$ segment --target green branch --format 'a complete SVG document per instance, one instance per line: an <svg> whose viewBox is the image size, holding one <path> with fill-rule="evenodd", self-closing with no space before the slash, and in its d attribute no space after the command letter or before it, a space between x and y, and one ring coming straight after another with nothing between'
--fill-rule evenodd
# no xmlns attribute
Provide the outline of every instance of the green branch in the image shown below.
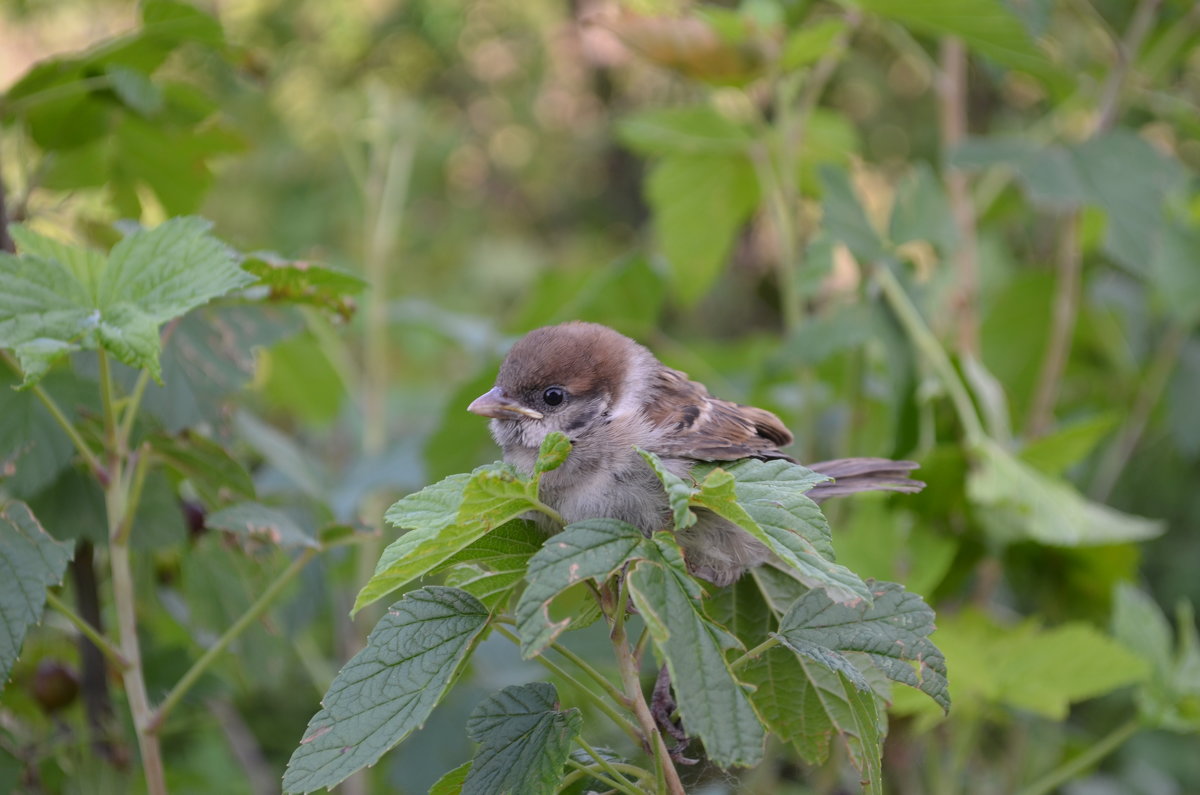
<svg viewBox="0 0 1200 795"><path fill-rule="evenodd" d="M49 605L65 617L69 621L86 637L92 642L118 671L123 671L130 667L129 662L114 644L90 623L80 616L67 604L51 591L46 592L46 600Z"/></svg>
<svg viewBox="0 0 1200 795"><path fill-rule="evenodd" d="M1120 746L1141 728L1140 718L1136 717L1126 722L1081 753L1022 790L1020 795L1046 795L1091 767Z"/></svg>
<svg viewBox="0 0 1200 795"><path fill-rule="evenodd" d="M286 586L299 574L319 550L308 547L265 589L259 597L191 667L177 683L156 710L146 729L153 734L159 731L166 718L183 697L196 683L200 677L230 645L241 634L265 612L278 597Z"/></svg>

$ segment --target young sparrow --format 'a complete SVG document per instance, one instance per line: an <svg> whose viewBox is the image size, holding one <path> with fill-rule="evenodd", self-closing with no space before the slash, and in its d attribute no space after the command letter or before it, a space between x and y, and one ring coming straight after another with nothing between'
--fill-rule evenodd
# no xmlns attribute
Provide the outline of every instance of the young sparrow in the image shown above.
<svg viewBox="0 0 1200 795"><path fill-rule="evenodd" d="M603 325L574 322L534 330L519 340L502 363L495 386L470 404L468 411L492 419L489 427L507 462L527 474L532 471L541 442L550 431L566 433L574 447L565 463L542 477L539 496L569 523L589 518L610 517L626 521L648 534L670 525L670 511L662 485L634 447L655 453L669 470L686 479L693 464L704 461L730 461L746 458L794 460L780 450L794 438L774 413L718 399L684 373L662 365L647 348ZM677 535L690 571L716 584L725 586L772 557L767 548L743 530L713 513L699 510L696 524ZM925 485L908 477L916 463L875 458L851 458L812 464L809 468L836 479L813 487L807 494L815 500L867 490L918 491Z"/></svg>

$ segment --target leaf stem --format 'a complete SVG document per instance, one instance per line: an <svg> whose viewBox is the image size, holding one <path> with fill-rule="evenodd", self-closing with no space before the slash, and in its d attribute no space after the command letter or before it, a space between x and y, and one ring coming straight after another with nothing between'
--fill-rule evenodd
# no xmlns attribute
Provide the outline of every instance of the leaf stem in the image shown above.
<svg viewBox="0 0 1200 795"><path fill-rule="evenodd" d="M124 410L118 431L118 438L122 440L122 445L127 445L131 435L134 422L143 396L150 379L150 372L143 368L130 396L129 401Z"/></svg>
<svg viewBox="0 0 1200 795"><path fill-rule="evenodd" d="M875 269L875 279L912 342L935 370L947 391L966 434L968 442L977 443L986 437L984 430L971 398L946 353L893 273L886 263L878 263Z"/></svg>
<svg viewBox="0 0 1200 795"><path fill-rule="evenodd" d="M319 550L315 548L306 548L262 593L259 597L185 673L158 707L147 727L147 731L154 733L158 732L167 716L204 673L229 646L241 634L264 613L279 596L283 590L304 568Z"/></svg>
<svg viewBox="0 0 1200 795"><path fill-rule="evenodd" d="M617 788L624 792L629 792L633 795L640 795L637 791L628 786L624 777L614 766L580 736L576 736L576 743L591 757L596 760L597 764L613 779L613 786L619 782L624 785ZM644 775L647 771L641 771Z"/></svg>
<svg viewBox="0 0 1200 795"><path fill-rule="evenodd" d="M617 687L602 674L579 656L557 642L552 642L550 647L578 667L605 690L618 704L628 707L629 705L625 697Z"/></svg>
<svg viewBox="0 0 1200 795"><path fill-rule="evenodd" d="M90 623L78 614L52 591L47 591L46 596L47 603L67 619L86 637L92 642L119 671L123 671L129 667L129 662L114 644Z"/></svg>
<svg viewBox="0 0 1200 795"><path fill-rule="evenodd" d="M642 739L634 725L604 698L557 664L541 655L532 658L554 674L578 689L593 705L607 716L637 744L641 744ZM495 630L519 647L521 641L512 631L499 624L493 624ZM622 697L621 703L625 702Z"/></svg>
<svg viewBox="0 0 1200 795"><path fill-rule="evenodd" d="M566 761L566 765L573 768L581 774L580 777L584 774L607 786L613 790L625 793L628 795L641 795L638 790L632 788L625 784L618 783L625 779L620 776L615 780L575 760L568 757Z"/></svg>
<svg viewBox="0 0 1200 795"><path fill-rule="evenodd" d="M751 661L759 657L768 650L781 643L780 638L772 636L731 662L729 666L731 670L736 670Z"/></svg>
<svg viewBox="0 0 1200 795"><path fill-rule="evenodd" d="M148 444L144 446L133 456L136 460L125 502L124 512L113 538L114 542L123 544L127 543L130 535L142 494L151 456Z"/></svg>
<svg viewBox="0 0 1200 795"><path fill-rule="evenodd" d="M647 751L652 752L656 760L657 770L663 781L663 788L672 795L685 795L685 790L663 739L656 727L641 685L638 666L629 644L625 626L625 606L627 599L627 589L622 588L617 610L613 613L610 637L616 655L621 676L626 692L643 733Z"/></svg>
<svg viewBox="0 0 1200 795"><path fill-rule="evenodd" d="M68 436L76 449L86 462L89 468L102 484L107 480L107 473L104 467L51 395L38 382L29 387L43 404L52 417ZM12 369L15 373L20 374L21 370L18 364L7 351L0 351L0 355Z"/></svg>
<svg viewBox="0 0 1200 795"><path fill-rule="evenodd" d="M1141 728L1141 722L1138 717L1134 717L1111 732L1103 738L1090 746L1081 753L1022 790L1019 795L1045 795L1094 765L1121 745Z"/></svg>

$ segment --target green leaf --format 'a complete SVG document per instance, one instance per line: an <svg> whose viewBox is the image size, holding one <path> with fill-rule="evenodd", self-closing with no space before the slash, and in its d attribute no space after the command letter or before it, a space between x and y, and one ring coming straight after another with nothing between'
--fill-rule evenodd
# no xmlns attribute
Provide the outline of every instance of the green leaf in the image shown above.
<svg viewBox="0 0 1200 795"><path fill-rule="evenodd" d="M507 687L484 701L473 711L467 723L467 732L480 746L473 759L462 788L463 795L552 795L563 778L563 769L574 741L581 731L582 719L578 709L560 710L556 688L544 682Z"/></svg>
<svg viewBox="0 0 1200 795"><path fill-rule="evenodd" d="M219 443L197 433L186 431L176 436L158 432L147 440L155 454L176 478L189 482L209 511L236 500L252 500L256 497L253 481L242 465Z"/></svg>
<svg viewBox="0 0 1200 795"><path fill-rule="evenodd" d="M327 427L337 419L347 396L347 390L343 375L331 361L326 347L315 334L306 333L284 340L259 354L262 375L258 382L262 394L272 406L314 425Z"/></svg>
<svg viewBox="0 0 1200 795"><path fill-rule="evenodd" d="M367 646L342 668L322 700L323 707L310 721L299 746L293 753L282 780L284 792L301 793L334 786L361 768L374 764L384 753L422 725L453 682L488 620L488 610L473 597L456 589L432 586L408 593L391 607L368 636Z"/></svg>
<svg viewBox="0 0 1200 795"><path fill-rule="evenodd" d="M635 448L654 472L664 487L674 518L673 526L676 531L685 529L695 524L696 517L689 507L690 500L696 492L694 488L678 476L668 470L656 455L640 448Z"/></svg>
<svg viewBox="0 0 1200 795"><path fill-rule="evenodd" d="M0 276L7 288L0 296L0 347L14 348L26 374L26 385L39 379L55 358L76 347L105 348L123 362L137 368L146 368L161 382L159 325L244 284L251 278L237 267L226 246L208 234L209 223L198 218L174 218L151 230L139 230L116 244L106 261L99 253L73 249L20 228L13 237L22 245L22 256L0 255Z"/></svg>
<svg viewBox="0 0 1200 795"><path fill-rule="evenodd" d="M744 529L774 552L809 587L825 589L838 601L870 601L870 592L857 574L831 561L833 554L828 525L816 504L803 493L829 478L784 460L764 461L744 459L721 468L709 463L693 468L693 477L702 478L699 491L692 497L692 504L710 510Z"/></svg>
<svg viewBox="0 0 1200 795"><path fill-rule="evenodd" d="M957 236L948 198L940 180L928 163L921 162L913 170L899 185L889 221L889 236L893 244L899 245L913 241L926 241L934 245L945 255L953 249Z"/></svg>
<svg viewBox="0 0 1200 795"><path fill-rule="evenodd" d="M1020 450L1019 458L1034 469L1049 476L1060 476L1070 467L1086 458L1103 438L1118 425L1119 417L1115 412L1106 412L1064 425L1051 434L1031 441Z"/></svg>
<svg viewBox="0 0 1200 795"><path fill-rule="evenodd" d="M904 0L856 0L856 4L866 10L900 22L916 31L939 37L948 35L960 37L973 50L1001 64L1024 70L1036 75L1045 75L1051 71L1051 66L1045 57L1036 47L1020 21L1001 0L926 0L917 4Z"/></svg>
<svg viewBox="0 0 1200 795"><path fill-rule="evenodd" d="M526 562L541 549L547 535L532 522L522 519L515 519L502 525L449 558L441 568L460 563L473 563L504 569L509 568L509 563L515 561Z"/></svg>
<svg viewBox="0 0 1200 795"><path fill-rule="evenodd" d="M1200 643L1197 639L1191 605L1184 602L1179 611L1177 643L1173 645L1169 623L1151 596L1124 582L1117 587L1114 600L1113 631L1116 638L1124 647L1147 663L1150 677L1138 688L1137 701L1141 716L1150 726L1180 732L1195 732L1200 730Z"/></svg>
<svg viewBox="0 0 1200 795"><path fill-rule="evenodd" d="M54 540L39 524L25 503L11 502L0 511L0 571L4 572L0 586L0 620L4 628L0 636L0 690L6 684L19 654L28 629L41 619L47 587L60 584L67 565L73 556L72 545Z"/></svg>
<svg viewBox="0 0 1200 795"><path fill-rule="evenodd" d="M391 524L412 529L385 549L377 565L375 573L358 594L353 612L431 571L489 532L523 513L541 507L534 496L536 481L522 480L513 468L504 464L494 464L480 468L469 474L454 475L402 499L389 508L385 518Z"/></svg>
<svg viewBox="0 0 1200 795"><path fill-rule="evenodd" d="M721 767L754 765L762 759L765 732L744 688L729 668L723 650L737 642L725 631L705 618L698 607L699 588L687 573L680 553L670 533L658 533L655 537L655 559L639 561L627 575L628 588L638 610L645 620L655 647L668 666L685 730L702 741L708 758Z"/></svg>
<svg viewBox="0 0 1200 795"><path fill-rule="evenodd" d="M149 78L147 74L139 70L113 64L107 67L105 71L114 92L126 106L143 116L149 117L155 115L162 110L164 103L162 92Z"/></svg>
<svg viewBox="0 0 1200 795"><path fill-rule="evenodd" d="M668 262L675 292L684 304L693 305L710 290L720 273L739 231L758 204L759 188L752 164L744 156L672 154L662 158L652 169L646 181L647 198L653 210L656 239Z"/></svg>
<svg viewBox="0 0 1200 795"><path fill-rule="evenodd" d="M1156 299L1174 323L1184 327L1192 327L1200 318L1200 265L1197 261L1197 253L1200 249L1200 226L1183 212L1172 209L1167 216L1154 255L1149 262L1147 275L1153 288Z"/></svg>
<svg viewBox="0 0 1200 795"><path fill-rule="evenodd" d="M979 508L978 517L996 538L1006 541L1029 539L1050 545L1077 546L1142 540L1162 534L1164 527L1162 522L1126 514L1108 506L1087 500L1067 483L1041 474L992 441L983 439L974 449L977 464L968 475L967 495Z"/></svg>
<svg viewBox="0 0 1200 795"><path fill-rule="evenodd" d="M730 154L747 152L753 141L750 131L724 116L711 106L702 105L686 107L644 110L617 123L617 135L621 142L637 153L648 156L666 156L684 154Z"/></svg>
<svg viewBox="0 0 1200 795"><path fill-rule="evenodd" d="M0 452L0 456L15 469L4 482L4 488L10 495L24 499L32 499L60 475L76 454L73 444L33 391L13 389L20 383L7 366L0 366ZM70 419L75 418L80 407L91 409L98 408L96 385L65 372L50 374L41 384Z"/></svg>
<svg viewBox="0 0 1200 795"><path fill-rule="evenodd" d="M320 544L284 511L253 502L241 502L206 516L205 523L208 527L235 533L251 539L276 545L286 548L319 548Z"/></svg>
<svg viewBox="0 0 1200 795"><path fill-rule="evenodd" d="M796 29L787 38L784 44L780 62L783 68L788 70L797 69L814 63L831 51L838 38L846 30L846 21L840 18L829 18L820 21L813 25Z"/></svg>
<svg viewBox="0 0 1200 795"><path fill-rule="evenodd" d="M302 260L289 260L271 252L256 252L242 257L241 267L256 278L255 286L266 288L268 299L315 306L348 321L357 308L352 297L363 291L367 285L361 278L336 268Z"/></svg>
<svg viewBox="0 0 1200 795"><path fill-rule="evenodd" d="M822 189L823 224L829 235L836 240L844 243L858 260L866 264L873 263L885 254L885 246L879 234L871 224L850 182L846 170L829 164L820 168L819 173Z"/></svg>
<svg viewBox="0 0 1200 795"><path fill-rule="evenodd" d="M834 603L824 592L814 590L797 600L780 622L779 637L793 651L841 673L862 690L870 690L870 685L844 654L849 651L863 653L890 679L920 689L948 712L950 704L946 675L946 660L928 637L934 630L934 613L917 594L909 593L899 584L870 581L874 598L873 603L854 606Z"/></svg>
<svg viewBox="0 0 1200 795"><path fill-rule="evenodd" d="M428 795L460 795L466 778L472 766L471 761L462 764L443 775L429 790Z"/></svg>
<svg viewBox="0 0 1200 795"><path fill-rule="evenodd" d="M539 450L539 454L534 467L534 475L539 476L544 473L556 469L565 462L571 451L571 442L565 434L554 430L544 438Z"/></svg>
<svg viewBox="0 0 1200 795"><path fill-rule="evenodd" d="M1053 720L1065 720L1071 704L1098 696L1145 679L1149 669L1143 660L1088 624L1073 622L1045 630L1032 620L1013 626L1004 626L978 611L966 611L939 621L938 641L950 666L950 686L955 695L955 710L983 711L995 704L1016 707Z"/></svg>
<svg viewBox="0 0 1200 795"><path fill-rule="evenodd" d="M634 556L647 554L647 542L639 529L627 523L613 519L593 519L570 524L560 533L546 539L543 547L529 561L526 577L528 584L517 603L516 614L517 632L521 639L522 656L528 659L540 654L571 622L569 617L554 622L549 612L552 600L570 587L589 579L604 581Z"/></svg>
<svg viewBox="0 0 1200 795"><path fill-rule="evenodd" d="M950 569L962 542L958 537L929 523L902 521L882 500L862 500L854 504L852 511L840 517L836 545L839 562L863 577L899 582L912 592L923 594L931 593L942 581Z"/></svg>

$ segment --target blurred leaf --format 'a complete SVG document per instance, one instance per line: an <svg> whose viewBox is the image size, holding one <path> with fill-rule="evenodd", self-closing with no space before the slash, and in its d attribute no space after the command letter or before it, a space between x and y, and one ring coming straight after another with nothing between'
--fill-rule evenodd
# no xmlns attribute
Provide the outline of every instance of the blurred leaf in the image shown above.
<svg viewBox="0 0 1200 795"><path fill-rule="evenodd" d="M158 469L153 469L147 474L130 538L132 549L149 550L160 550L181 543L187 536L188 531L182 511L182 506L175 488L165 473Z"/></svg>
<svg viewBox="0 0 1200 795"><path fill-rule="evenodd" d="M684 304L693 305L713 286L725 263L738 233L758 204L759 189L753 167L745 157L737 156L676 154L663 157L654 165L646 182L646 196L653 209L657 240L669 264L674 290Z"/></svg>
<svg viewBox="0 0 1200 795"><path fill-rule="evenodd" d="M926 241L936 246L943 256L948 255L955 244L957 237L949 201L941 182L928 163L919 162L898 186L889 223L889 236L893 244L898 245L914 241Z"/></svg>
<svg viewBox="0 0 1200 795"><path fill-rule="evenodd" d="M6 464L15 468L4 481L4 490L17 498L30 499L55 480L75 456L75 447L32 390L16 390L20 380L4 365L0 370L0 450ZM54 373L43 379L42 386L71 420L75 418L80 407L91 409L98 407L98 391L96 385L67 373Z"/></svg>
<svg viewBox="0 0 1200 795"><path fill-rule="evenodd" d="M234 500L253 500L255 496L254 485L248 473L218 442L196 433L185 432L178 435L155 434L148 440L155 453L175 476L190 483L207 508L211 510Z"/></svg>
<svg viewBox="0 0 1200 795"><path fill-rule="evenodd" d="M813 590L801 597L780 620L779 637L793 651L844 675L862 691L870 691L870 685L843 653L862 652L890 679L921 690L948 712L951 705L946 676L946 659L928 637L934 630L934 613L917 594L910 593L896 583L868 581L875 601L851 605L833 603L822 591Z"/></svg>
<svg viewBox="0 0 1200 795"><path fill-rule="evenodd" d="M100 546L108 543L108 532L104 493L95 478L74 467L62 470L57 479L37 493L29 502L31 509L51 535L60 540L86 539Z"/></svg>
<svg viewBox="0 0 1200 795"><path fill-rule="evenodd" d="M539 655L570 623L570 618L555 622L550 615L551 601L569 587L589 579L603 582L636 555L646 556L646 539L638 528L616 519L593 519L570 524L561 532L547 539L541 549L530 559L526 576L528 583L517 604L516 613L517 632L520 637L522 656L527 659Z"/></svg>
<svg viewBox="0 0 1200 795"><path fill-rule="evenodd" d="M57 541L45 532L27 506L19 502L11 502L0 509L0 557L6 574L0 587L0 622L4 630L0 639L0 690L6 685L29 628L40 621L48 587L60 584L67 565L73 556L72 545Z"/></svg>
<svg viewBox="0 0 1200 795"><path fill-rule="evenodd" d="M451 588L430 586L408 593L391 607L369 635L366 647L342 667L322 700L323 708L313 716L297 749L293 753L283 777L284 792L301 793L334 786L358 770L374 763L386 752L423 724L453 682L488 620L488 611L473 596Z"/></svg>
<svg viewBox="0 0 1200 795"><path fill-rule="evenodd" d="M721 114L709 104L683 107L643 110L618 122L616 132L619 139L632 150L644 156L666 156L686 154L730 154L747 153L754 140L750 131Z"/></svg>
<svg viewBox="0 0 1200 795"><path fill-rule="evenodd" d="M194 213L199 210L203 198L212 183L212 174L207 163L215 156L236 151L241 148L241 140L220 126L208 126L201 130L179 129L151 122L136 116L126 116L114 130L113 137L115 146L111 183L115 200L119 206L129 205L130 210L141 205L136 188L142 183L151 189L168 214L179 215Z"/></svg>
<svg viewBox="0 0 1200 795"><path fill-rule="evenodd" d="M462 788L463 795L489 795L508 792L535 795L552 795L563 778L563 769L575 738L581 733L582 719L578 709L560 710L556 688L544 682L507 687L484 701L473 711L467 723L467 732L480 746L473 759Z"/></svg>
<svg viewBox="0 0 1200 795"><path fill-rule="evenodd" d="M652 560L640 560L627 575L627 584L635 605L645 620L655 647L668 666L681 718L688 734L701 740L708 758L721 767L754 765L763 757L765 732L741 683L734 677L722 651L737 642L721 628L705 619L699 609L697 586L687 573L680 553L671 533L658 533L653 540L657 553Z"/></svg>
<svg viewBox="0 0 1200 795"><path fill-rule="evenodd" d="M326 501L331 479L319 460L305 454L291 438L247 411L239 410L235 416L234 424L238 434L270 464L295 485L301 492L322 502Z"/></svg>
<svg viewBox="0 0 1200 795"><path fill-rule="evenodd" d="M362 292L368 286L361 278L336 268L302 260L290 260L271 252L256 252L244 256L241 263L244 270L257 278L256 286L268 288L268 299L311 305L337 315L344 321L349 321L357 307L352 296Z"/></svg>
<svg viewBox="0 0 1200 795"><path fill-rule="evenodd" d="M1173 650L1170 625L1151 596L1124 582L1116 588L1113 616L1113 633L1118 641L1148 664L1150 675L1138 690L1139 711L1149 726L1182 732L1200 732L1200 643L1197 639L1193 614L1189 603L1179 613L1177 647Z"/></svg>
<svg viewBox="0 0 1200 795"><path fill-rule="evenodd" d="M9 287L0 297L0 346L13 348L21 361L27 384L40 380L56 357L77 347L104 348L132 367L146 368L161 382L159 325L246 283L250 278L237 267L227 248L208 234L210 223L198 218L176 218L149 230L138 230L115 245L106 260L97 252L69 247L18 226L11 229L23 255L0 254L0 272Z"/></svg>
<svg viewBox="0 0 1200 795"><path fill-rule="evenodd" d="M1027 71L1043 77L1050 72L1051 66L1045 57L1037 48L1024 27L1001 0L929 0L916 4L902 0L855 0L855 4L869 11L900 22L916 31L936 36L958 36L973 50L999 63Z"/></svg>
<svg viewBox="0 0 1200 795"><path fill-rule="evenodd" d="M1087 624L1070 623L1049 629L1040 628L1034 620L1006 628L979 612L967 611L939 621L938 640L949 664L951 688L955 694L956 708L977 710L986 705L1001 704L1026 710L1052 720L1064 720L1072 703L1095 697L1147 678L1147 665L1115 641Z"/></svg>
<svg viewBox="0 0 1200 795"><path fill-rule="evenodd" d="M789 70L811 65L831 51L838 38L846 29L846 22L839 18L829 18L820 21L813 25L796 29L789 35L784 43L780 63L783 68Z"/></svg>
<svg viewBox="0 0 1200 795"><path fill-rule="evenodd" d="M1200 402L1194 398L1200 393L1200 339L1193 338L1184 344L1177 364L1166 392L1167 415L1172 438L1182 454L1194 458L1200 455ZM2 425L3 412L0 412L0 425Z"/></svg>
<svg viewBox="0 0 1200 795"><path fill-rule="evenodd" d="M1022 448L1019 455L1021 460L1043 474L1059 477L1070 467L1086 458L1119 422L1119 416L1114 412L1105 412L1092 417L1065 425L1049 435L1031 441Z"/></svg>
<svg viewBox="0 0 1200 795"><path fill-rule="evenodd" d="M1147 276L1153 288L1155 296L1172 322L1185 327L1190 327L1200 320L1200 258L1200 226L1178 212L1171 212L1165 220L1159 243L1149 261Z"/></svg>
<svg viewBox="0 0 1200 795"><path fill-rule="evenodd" d="M251 539L287 548L300 547L316 549L320 547L317 541L310 535L285 512L254 502L242 502L214 512L206 517L205 524L209 527L235 533Z"/></svg>
<svg viewBox="0 0 1200 795"><path fill-rule="evenodd" d="M914 521L909 514L889 510L888 503L880 499L861 499L856 502L848 518L840 523L835 543L839 562L863 577L899 582L914 593L928 595L942 582L960 548L960 540L931 526L926 521Z"/></svg>
<svg viewBox="0 0 1200 795"><path fill-rule="evenodd" d="M810 587L824 589L837 601L871 600L866 586L856 574L832 561L833 555L828 524L815 503L804 494L814 485L829 478L785 460L760 461L753 459L744 459L721 467L710 464L700 464L693 469L692 476L700 480L700 490L691 498L692 504L712 511L742 528L764 544L795 572L797 577Z"/></svg>
<svg viewBox="0 0 1200 795"><path fill-rule="evenodd" d="M164 102L162 93L147 74L138 70L116 65L109 65L105 70L114 91L125 105L143 116L153 116L162 109Z"/></svg>
<svg viewBox="0 0 1200 795"><path fill-rule="evenodd" d="M663 486L674 518L673 530L678 531L688 528L696 523L696 517L689 507L690 500L697 491L681 478L668 470L660 459L654 454L640 448L636 448L638 452L654 472Z"/></svg>
<svg viewBox="0 0 1200 795"><path fill-rule="evenodd" d="M1045 544L1065 546L1117 543L1151 538L1163 532L1162 522L1127 514L1105 505L1087 500L1068 484L1040 473L994 442L984 439L972 450L977 462L968 475L967 495L980 509L978 516L985 526L998 540L1009 541L1028 538Z"/></svg>
<svg viewBox="0 0 1200 795"><path fill-rule="evenodd" d="M428 795L461 795L464 782L472 766L472 762L468 761L446 773L430 788Z"/></svg>
<svg viewBox="0 0 1200 795"><path fill-rule="evenodd" d="M716 85L742 85L760 74L766 61L766 54L754 39L735 35L734 22L729 14L722 14L719 8L707 7L705 15L675 17L626 14L609 24L610 29L634 52L653 63L680 73L690 78ZM707 17L718 22L714 25Z"/></svg>
<svg viewBox="0 0 1200 795"><path fill-rule="evenodd" d="M882 240L867 218L844 169L825 165L819 171L822 188L823 223L827 232L835 239L845 244L860 262L867 264L875 262L884 254L885 248Z"/></svg>
<svg viewBox="0 0 1200 795"><path fill-rule="evenodd" d="M273 405L294 414L315 425L327 425L336 419L346 395L346 386L317 339L312 334L303 334L277 343L264 353L262 360L264 382L261 389Z"/></svg>

